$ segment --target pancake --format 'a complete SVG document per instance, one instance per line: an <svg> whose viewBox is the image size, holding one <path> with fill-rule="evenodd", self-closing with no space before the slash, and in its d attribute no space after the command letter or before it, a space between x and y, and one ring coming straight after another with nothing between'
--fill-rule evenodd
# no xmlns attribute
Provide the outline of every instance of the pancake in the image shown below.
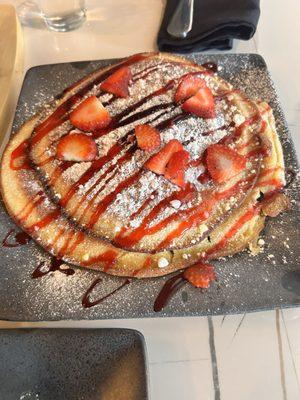
<svg viewBox="0 0 300 400"><path fill-rule="evenodd" d="M272 110L267 103L252 101L211 70L180 57L164 53L145 53L132 56L114 65L94 72L65 90L58 100L41 110L12 136L3 155L1 169L1 189L4 202L11 217L47 251L66 262L120 276L151 277L164 275L194 264L200 259L212 259L236 253L256 243L268 213L265 201L276 204L274 216L288 205L286 200L279 201L278 194L285 184L282 150L275 126ZM146 167L156 154L161 154L171 141L178 141L190 159L184 169L184 184L176 184L162 173L158 173ZM181 102L175 101L180 85L187 77L191 80L195 76L213 96L214 116L201 116L186 110L184 105L193 95ZM216 145L236 155L234 160L244 160L242 168L225 180L213 179L213 172L208 163L208 154ZM83 134L92 145L86 160L76 161L61 157L59 151L65 138L82 138ZM79 105L92 98L100 100L102 119L97 125L78 128L75 118ZM151 126L159 135L159 146L146 152L137 142L136 125ZM125 93L113 94L107 82L124 72L128 74Z"/></svg>

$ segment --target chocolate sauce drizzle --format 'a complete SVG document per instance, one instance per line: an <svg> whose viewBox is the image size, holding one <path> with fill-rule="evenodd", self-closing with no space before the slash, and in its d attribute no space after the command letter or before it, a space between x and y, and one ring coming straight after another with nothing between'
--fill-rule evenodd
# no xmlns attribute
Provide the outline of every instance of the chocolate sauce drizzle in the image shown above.
<svg viewBox="0 0 300 400"><path fill-rule="evenodd" d="M99 304L120 290L127 285L131 283L131 279L126 279L123 283L111 292L100 298L96 300L92 301L90 300L90 296L94 289L98 284L102 282L102 278L96 278L92 283L85 293L82 299L82 306L85 308L89 308Z"/></svg>
<svg viewBox="0 0 300 400"><path fill-rule="evenodd" d="M165 282L154 303L154 311L157 312L161 311L167 304L170 299L183 285L187 283L186 279L183 276L183 272L179 272L181 273L175 275L170 278Z"/></svg>
<svg viewBox="0 0 300 400"><path fill-rule="evenodd" d="M218 71L218 65L216 63L212 62L208 62L201 64L201 66L215 73Z"/></svg>
<svg viewBox="0 0 300 400"><path fill-rule="evenodd" d="M65 264L65 262L61 260L54 257L52 257L49 265L44 261L40 262L36 268L31 275L32 279L40 278L50 273L51 272L58 271L68 276L75 274L75 270L69 267L67 268L61 268L61 265Z"/></svg>
<svg viewBox="0 0 300 400"><path fill-rule="evenodd" d="M31 240L31 238L27 233L22 231L20 232L15 233L15 229L11 229L7 234L4 239L3 238L2 245L5 247L12 248L17 247L28 244ZM15 241L10 241L12 239Z"/></svg>

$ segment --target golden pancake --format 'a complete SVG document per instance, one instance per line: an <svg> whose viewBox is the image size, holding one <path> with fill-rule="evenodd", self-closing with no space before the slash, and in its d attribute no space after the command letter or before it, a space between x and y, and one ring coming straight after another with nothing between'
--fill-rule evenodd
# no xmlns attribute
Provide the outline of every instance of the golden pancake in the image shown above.
<svg viewBox="0 0 300 400"><path fill-rule="evenodd" d="M3 155L1 169L1 188L4 201L11 217L47 251L67 262L121 276L151 277L163 275L192 265L200 259L211 259L236 253L256 242L267 213L264 203L282 189L285 183L282 150L276 131L272 111L268 104L253 102L209 69L182 58L164 53L146 53L130 57L115 65L94 72L64 91L62 97L53 104L47 105L13 135ZM189 159L183 169L171 170L173 152L163 166L163 157L172 142L179 144ZM143 148L136 133L138 125L154 127L160 143L155 147ZM212 109L199 97L210 92L213 100L213 115L205 112ZM191 86L182 101L178 101L178 94L187 82ZM156 160L166 172L158 173L152 166ZM279 202L274 215L287 205ZM195 87L195 82L206 87ZM174 175L175 179L170 178L170 170ZM151 144L148 136L143 139Z"/></svg>

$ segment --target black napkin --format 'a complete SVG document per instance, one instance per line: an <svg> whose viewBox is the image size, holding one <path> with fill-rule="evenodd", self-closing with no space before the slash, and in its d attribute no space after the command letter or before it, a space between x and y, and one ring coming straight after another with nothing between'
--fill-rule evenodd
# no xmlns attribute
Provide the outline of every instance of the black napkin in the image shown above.
<svg viewBox="0 0 300 400"><path fill-rule="evenodd" d="M168 34L167 28L177 6L179 0L167 0L166 8L157 41L159 50L164 51L187 52L194 50L203 50L212 49L227 50L232 48L233 39L238 39L247 40L254 35L260 14L259 0L195 0L194 5L193 27L186 38L179 39L175 38Z"/></svg>

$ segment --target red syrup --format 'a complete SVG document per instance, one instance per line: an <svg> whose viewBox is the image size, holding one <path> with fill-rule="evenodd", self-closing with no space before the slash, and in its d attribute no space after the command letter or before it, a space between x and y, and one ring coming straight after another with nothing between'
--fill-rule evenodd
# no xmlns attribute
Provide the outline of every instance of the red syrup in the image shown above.
<svg viewBox="0 0 300 400"><path fill-rule="evenodd" d="M167 304L171 297L187 282L183 275L183 272L180 273L168 279L163 286L161 290L156 298L154 305L154 311L157 312L161 311ZM243 215L236 222L228 231L224 236L213 248L206 252L206 257L211 255L225 247L229 240L241 229L243 225L247 222L254 216L258 214L260 209L260 205L255 205Z"/></svg>
<svg viewBox="0 0 300 400"><path fill-rule="evenodd" d="M140 241L145 235L152 234L160 230L163 225L159 223L148 229L148 224L155 219L160 212L167 206L169 205L170 201L177 199L184 202L186 197L191 195L195 193L194 186L188 185L183 189L173 193L168 197L164 199L155 206L150 212L143 220L139 227L134 230L126 236L123 234L128 230L122 230L118 236L116 236L115 241L117 244L123 246L121 247L129 248ZM169 218L174 218L172 214ZM145 206L148 204L146 202Z"/></svg>
<svg viewBox="0 0 300 400"><path fill-rule="evenodd" d="M33 224L28 228L29 232L33 232L40 229L44 228L60 216L60 210L56 210L48 214L40 220L37 222Z"/></svg>
<svg viewBox="0 0 300 400"><path fill-rule="evenodd" d="M121 181L114 190L114 191L109 194L102 199L97 206L95 210L91 216L89 221L86 227L89 229L93 227L97 222L99 218L105 211L111 203L116 197L119 193L135 183L140 177L142 173L142 171L138 171L138 172L131 176L125 180Z"/></svg>
<svg viewBox="0 0 300 400"><path fill-rule="evenodd" d="M25 140L18 146L12 151L11 156L10 163L10 167L12 170L31 169L30 163L28 158L27 156L28 140Z"/></svg>
<svg viewBox="0 0 300 400"><path fill-rule="evenodd" d="M75 270L69 267L67 268L61 268L61 265L66 264L61 260L54 257L52 257L49 265L46 265L46 262L44 261L38 264L38 265L31 275L32 279L40 278L52 272L58 271L68 276L75 274Z"/></svg>
<svg viewBox="0 0 300 400"><path fill-rule="evenodd" d="M22 231L20 232L15 233L15 229L11 229L7 234L3 240L1 244L5 247L12 248L17 247L28 244L31 240L31 238L27 233Z"/></svg>
<svg viewBox="0 0 300 400"><path fill-rule="evenodd" d="M127 285L131 283L131 280L127 279L119 286L111 292L104 296L96 300L92 301L91 301L90 297L92 293L96 286L97 286L102 282L102 278L96 278L92 283L85 293L82 299L82 306L85 308L89 308L99 304L113 295L117 292L119 291Z"/></svg>

